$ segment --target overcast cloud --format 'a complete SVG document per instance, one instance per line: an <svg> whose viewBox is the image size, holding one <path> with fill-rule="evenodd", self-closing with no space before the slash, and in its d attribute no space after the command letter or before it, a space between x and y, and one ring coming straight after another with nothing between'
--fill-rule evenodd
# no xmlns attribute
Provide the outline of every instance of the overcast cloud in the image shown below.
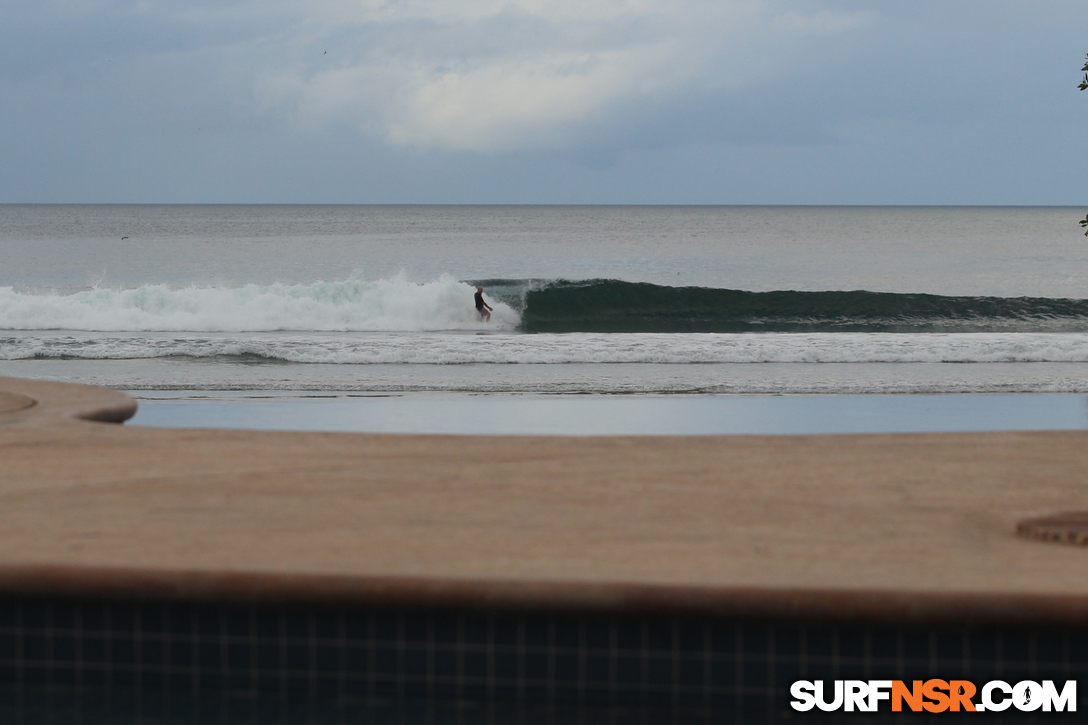
<svg viewBox="0 0 1088 725"><path fill-rule="evenodd" d="M904 3L833 0L315 0L311 2L1 0L0 47L0 202L903 203L1059 204L1080 202L1088 96L1075 90L1087 45L1078 31L1087 13L1082 1L920 0Z"/></svg>

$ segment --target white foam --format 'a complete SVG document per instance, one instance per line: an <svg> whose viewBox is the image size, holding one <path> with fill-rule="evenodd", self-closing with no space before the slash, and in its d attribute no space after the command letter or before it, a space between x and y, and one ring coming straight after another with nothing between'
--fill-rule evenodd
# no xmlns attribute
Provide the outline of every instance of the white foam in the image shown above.
<svg viewBox="0 0 1088 725"><path fill-rule="evenodd" d="M412 283L400 277L373 281L347 281L306 284L247 285L238 287L190 287L174 289L164 285L146 285L129 289L98 288L66 295L20 293L9 287L0 287L0 329L17 330L243 332L288 330L345 331L481 330L481 323L473 305L474 288L447 276L427 283ZM513 329L521 322L518 313L503 303L493 302L494 311L489 329Z"/></svg>
<svg viewBox="0 0 1088 725"><path fill-rule="evenodd" d="M0 337L0 359L13 360L36 358L135 359L170 357L206 358L244 356L297 363L358 364L494 364L647 363L676 364L753 363L1088 363L1088 333L865 333L595 334L590 333L538 334L505 333L477 335L448 332L389 333L361 332L203 333L140 333L36 332ZM496 329L478 324L471 308L464 329ZM390 319L372 316L369 321Z"/></svg>

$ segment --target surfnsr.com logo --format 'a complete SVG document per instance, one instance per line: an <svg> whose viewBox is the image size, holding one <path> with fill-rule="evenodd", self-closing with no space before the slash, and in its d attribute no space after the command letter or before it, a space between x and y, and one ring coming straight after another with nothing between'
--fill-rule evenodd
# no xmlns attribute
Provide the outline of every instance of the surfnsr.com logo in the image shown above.
<svg viewBox="0 0 1088 725"><path fill-rule="evenodd" d="M884 709L894 712L910 711L935 713L967 711L1005 711L1011 707L1024 712L1041 711L1056 711L1075 712L1077 682L1073 680L1066 680L1060 691L1053 680L1038 682L1027 680L1012 684L999 680L988 681L979 689L972 681L931 679L926 681L915 680L908 684L901 680L835 680L832 687L825 689L823 681L793 681L790 691L793 699L790 703L794 710L806 712L817 708L822 711L873 712Z"/></svg>

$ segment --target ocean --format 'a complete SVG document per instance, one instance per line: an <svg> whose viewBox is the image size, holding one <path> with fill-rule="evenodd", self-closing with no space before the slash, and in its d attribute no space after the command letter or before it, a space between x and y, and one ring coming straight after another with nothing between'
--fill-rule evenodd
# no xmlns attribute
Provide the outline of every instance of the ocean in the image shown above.
<svg viewBox="0 0 1088 725"><path fill-rule="evenodd" d="M413 432L715 433L1088 427L1088 244L1077 226L1080 209L1003 207L252 206L0 205L0 374L88 383L129 391L141 401L135 424L276 427ZM477 284L494 310L490 323L481 321L472 304Z"/></svg>

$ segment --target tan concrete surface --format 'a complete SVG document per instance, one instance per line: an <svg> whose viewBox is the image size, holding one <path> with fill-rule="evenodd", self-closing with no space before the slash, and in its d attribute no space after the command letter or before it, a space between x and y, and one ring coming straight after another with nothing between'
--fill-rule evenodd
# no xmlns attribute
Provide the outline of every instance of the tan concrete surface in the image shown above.
<svg viewBox="0 0 1088 725"><path fill-rule="evenodd" d="M14 412L34 405L36 401L26 396L0 390L0 414Z"/></svg>
<svg viewBox="0 0 1088 725"><path fill-rule="evenodd" d="M468 437L152 429L76 421L74 416L114 419L124 413L126 396L98 389L0 378L0 390L34 398L39 405L0 414L0 568L43 565L200 572L242 572L536 583L592 583L801 590L1071 595L1088 605L1088 548L1025 540L1014 535L1017 520L1059 511L1088 510L1088 432L801 436L665 437Z"/></svg>

